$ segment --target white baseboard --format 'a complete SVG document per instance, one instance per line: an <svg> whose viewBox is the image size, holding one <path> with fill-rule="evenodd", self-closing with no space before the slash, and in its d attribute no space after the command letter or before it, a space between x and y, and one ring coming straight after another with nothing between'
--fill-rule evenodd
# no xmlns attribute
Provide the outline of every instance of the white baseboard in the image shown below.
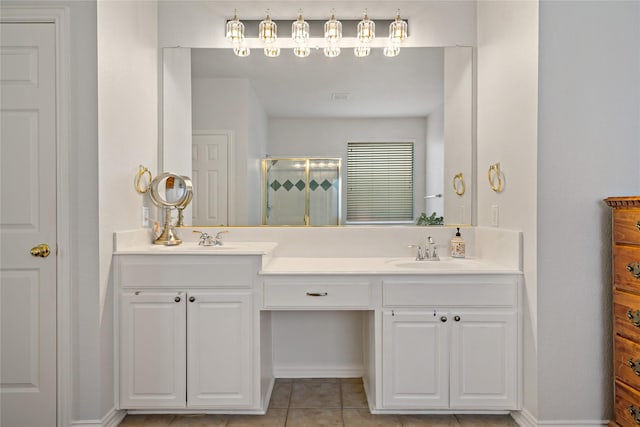
<svg viewBox="0 0 640 427"><path fill-rule="evenodd" d="M563 420L539 421L530 413L525 409L521 411L515 411L511 413L512 418L522 427L561 427L572 426L577 427L600 426L606 426L610 422L607 420Z"/></svg>
<svg viewBox="0 0 640 427"><path fill-rule="evenodd" d="M364 367L360 365L332 367L320 366L281 366L274 366L273 371L274 377L279 378L343 378L362 377L364 373Z"/></svg>
<svg viewBox="0 0 640 427"><path fill-rule="evenodd" d="M126 416L126 411L117 410L113 407L102 419L98 420L76 420L71 422L71 427L117 427L120 423Z"/></svg>

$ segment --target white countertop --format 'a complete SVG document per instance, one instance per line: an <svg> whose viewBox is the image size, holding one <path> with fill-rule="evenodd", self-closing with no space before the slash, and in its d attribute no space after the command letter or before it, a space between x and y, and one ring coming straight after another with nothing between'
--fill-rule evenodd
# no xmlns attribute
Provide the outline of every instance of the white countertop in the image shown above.
<svg viewBox="0 0 640 427"><path fill-rule="evenodd" d="M385 274L419 275L432 274L520 274L521 272L512 268L473 259L467 259L443 258L439 261L416 261L412 258L361 257L327 258L281 257L273 257L261 270L260 275L338 275L351 274L355 275L370 274L374 275Z"/></svg>
<svg viewBox="0 0 640 427"><path fill-rule="evenodd" d="M243 255L268 255L277 245L277 243L271 242L226 242L221 246L201 246L194 242L184 242L179 245L171 246L148 244L142 244L127 246L119 249L114 252L115 255L133 254L138 255L174 255L179 254L216 256Z"/></svg>

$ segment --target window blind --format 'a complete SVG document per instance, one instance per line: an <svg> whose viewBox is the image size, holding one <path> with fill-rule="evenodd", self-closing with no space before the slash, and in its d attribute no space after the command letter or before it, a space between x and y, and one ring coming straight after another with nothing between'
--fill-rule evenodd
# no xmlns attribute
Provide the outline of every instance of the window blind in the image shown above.
<svg viewBox="0 0 640 427"><path fill-rule="evenodd" d="M347 222L396 222L413 221L414 201L413 193L414 157L414 142L348 142L347 171Z"/></svg>

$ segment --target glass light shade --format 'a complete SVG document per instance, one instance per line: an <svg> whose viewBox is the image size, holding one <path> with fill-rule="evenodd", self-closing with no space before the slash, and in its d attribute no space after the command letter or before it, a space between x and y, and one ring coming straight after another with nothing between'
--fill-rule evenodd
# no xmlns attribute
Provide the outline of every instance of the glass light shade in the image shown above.
<svg viewBox="0 0 640 427"><path fill-rule="evenodd" d="M402 20L398 10L398 13L394 21L390 24L389 29L389 37L393 43L398 44L402 43L407 37L408 33L408 26L406 21Z"/></svg>
<svg viewBox="0 0 640 427"><path fill-rule="evenodd" d="M326 21L324 25L324 31L325 39L328 43L332 44L336 44L341 40L342 36L342 26L341 22L335 19L335 14L332 13L330 20Z"/></svg>
<svg viewBox="0 0 640 427"><path fill-rule="evenodd" d="M354 55L357 57L364 57L369 56L371 49L370 47L365 45L361 45L354 48Z"/></svg>
<svg viewBox="0 0 640 427"><path fill-rule="evenodd" d="M310 54L310 48L306 46L302 45L303 46L297 46L293 48L294 55L301 58L308 57Z"/></svg>
<svg viewBox="0 0 640 427"><path fill-rule="evenodd" d="M244 46L235 46L233 50L235 55L239 56L240 57L248 57L250 54L250 50L248 47Z"/></svg>
<svg viewBox="0 0 640 427"><path fill-rule="evenodd" d="M236 10L233 19L228 21L226 25L226 38L235 45L239 44L243 41L244 37L244 25L238 18Z"/></svg>
<svg viewBox="0 0 640 427"><path fill-rule="evenodd" d="M298 16L297 20L292 23L292 38L295 43L300 44L304 44L308 41L309 37L309 25L303 18L301 12Z"/></svg>
<svg viewBox="0 0 640 427"><path fill-rule="evenodd" d="M331 58L339 56L340 52L340 47L336 46L329 46L324 48L324 52L325 56Z"/></svg>
<svg viewBox="0 0 640 427"><path fill-rule="evenodd" d="M374 21L370 20L365 10L363 21L362 19L357 26L357 38L359 42L364 43L368 43L372 41L375 37L375 25Z"/></svg>
<svg viewBox="0 0 640 427"><path fill-rule="evenodd" d="M268 12L265 20L261 21L259 25L259 39L265 43L270 44L274 43L277 39L277 24L273 21L271 19Z"/></svg>
<svg viewBox="0 0 640 427"><path fill-rule="evenodd" d="M389 57L393 57L398 56L400 52L400 48L399 47L394 45L392 45L384 47L383 52L384 56Z"/></svg>
<svg viewBox="0 0 640 427"><path fill-rule="evenodd" d="M275 46L268 46L264 48L264 52L265 56L270 57L278 57L280 54L280 48Z"/></svg>

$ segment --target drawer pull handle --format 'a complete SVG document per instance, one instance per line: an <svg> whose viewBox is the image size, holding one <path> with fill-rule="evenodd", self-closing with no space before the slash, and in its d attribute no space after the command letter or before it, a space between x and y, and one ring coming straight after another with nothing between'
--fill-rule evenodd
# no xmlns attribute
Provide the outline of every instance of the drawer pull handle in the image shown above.
<svg viewBox="0 0 640 427"><path fill-rule="evenodd" d="M634 373L638 376L640 376L640 359L639 359L634 362L633 358L630 357L628 360L628 366L633 369Z"/></svg>
<svg viewBox="0 0 640 427"><path fill-rule="evenodd" d="M306 292L307 297L308 296L319 297L323 296L327 296L329 294L326 292Z"/></svg>
<svg viewBox="0 0 640 427"><path fill-rule="evenodd" d="M633 405L629 405L627 408L629 412L629 414L633 417L636 424L640 424L640 407L634 407Z"/></svg>
<svg viewBox="0 0 640 427"><path fill-rule="evenodd" d="M636 227L638 230L639 232L640 230L640 221L638 221L637 220Z"/></svg>
<svg viewBox="0 0 640 427"><path fill-rule="evenodd" d="M640 279L640 264L636 261L632 263L628 263L626 269L632 274L634 278L639 279Z"/></svg>
<svg viewBox="0 0 640 427"><path fill-rule="evenodd" d="M626 315L629 320L634 326L639 327L640 327L640 311L636 309L633 313L630 308L626 311Z"/></svg>

